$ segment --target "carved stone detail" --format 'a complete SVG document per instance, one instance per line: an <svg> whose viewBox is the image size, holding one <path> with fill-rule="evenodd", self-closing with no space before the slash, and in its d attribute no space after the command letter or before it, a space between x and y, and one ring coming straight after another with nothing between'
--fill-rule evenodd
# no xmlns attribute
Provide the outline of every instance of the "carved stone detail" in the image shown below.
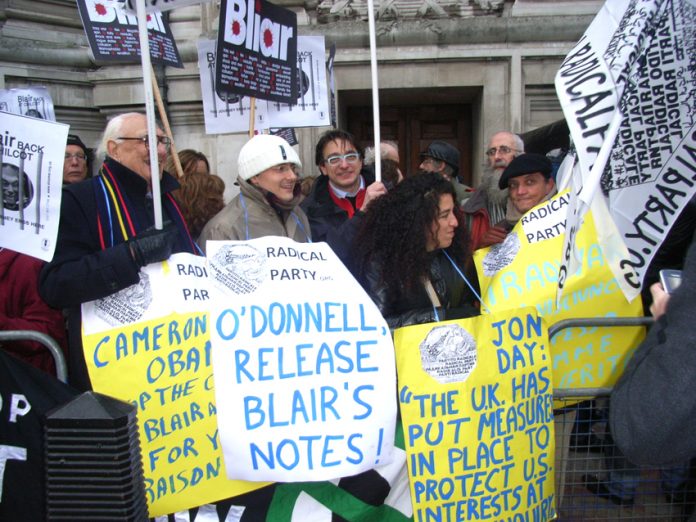
<svg viewBox="0 0 696 522"><path fill-rule="evenodd" d="M501 15L505 0L383 0L375 2L376 11L375 16L376 20L383 21L436 19L459 18L466 18L483 15ZM316 19L318 24L335 22L341 20L367 20L367 2L363 0L321 0L316 8Z"/></svg>

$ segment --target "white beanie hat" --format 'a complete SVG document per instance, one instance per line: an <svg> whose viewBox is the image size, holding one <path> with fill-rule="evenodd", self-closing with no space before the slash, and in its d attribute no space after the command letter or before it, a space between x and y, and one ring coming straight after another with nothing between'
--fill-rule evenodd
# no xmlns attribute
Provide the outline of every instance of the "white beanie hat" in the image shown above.
<svg viewBox="0 0 696 522"><path fill-rule="evenodd" d="M294 164L299 168L303 167L296 152L289 144L286 140L278 136L267 134L257 134L243 146L238 157L238 174L241 179L247 180L274 166L286 163Z"/></svg>

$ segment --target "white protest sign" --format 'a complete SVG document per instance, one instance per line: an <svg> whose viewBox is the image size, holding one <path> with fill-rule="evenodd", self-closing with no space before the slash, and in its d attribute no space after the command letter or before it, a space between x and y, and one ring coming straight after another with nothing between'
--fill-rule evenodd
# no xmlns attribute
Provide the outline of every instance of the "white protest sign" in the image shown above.
<svg viewBox="0 0 696 522"><path fill-rule="evenodd" d="M250 124L251 102L252 98L238 94L223 94L224 100L215 90L215 76L217 45L215 40L199 40L197 44L198 52L198 59L206 134L213 134L243 132L248 131ZM255 117L254 128L262 130L268 127L267 104L265 100L255 99Z"/></svg>
<svg viewBox="0 0 696 522"><path fill-rule="evenodd" d="M631 299L638 295L646 269L672 224L694 192L691 173L696 172L696 141L694 122L696 100L693 95L693 69L688 63L694 53L693 20L696 15L696 6L684 0L619 0L606 3L580 41L563 62L556 77L556 86L578 155L572 190L559 284L561 290L568 274L574 272L573 255L575 239L583 215L597 198L604 198L624 242L616 241L611 233L603 235L602 248L626 297Z"/></svg>
<svg viewBox="0 0 696 522"><path fill-rule="evenodd" d="M55 114L53 102L49 92L45 87L31 86L33 87L22 88L6 89L0 90L0 111L12 113L37 118L55 121Z"/></svg>
<svg viewBox="0 0 696 522"><path fill-rule="evenodd" d="M330 125L330 115L325 60L325 45L323 36L298 36L297 47L298 78L299 82L298 97L296 103L290 104L275 102L268 102L268 127L301 127Z"/></svg>
<svg viewBox="0 0 696 522"><path fill-rule="evenodd" d="M219 431L228 477L253 481L316 481L354 475L390 461L393 448L396 413L396 382L394 352L390 331L375 305L325 243L300 244L282 237L267 237L249 241L207 241L211 298L211 337Z"/></svg>
<svg viewBox="0 0 696 522"><path fill-rule="evenodd" d="M5 247L47 261L53 258L59 222L64 156L69 126L45 120L0 112L0 161L2 168L0 190L0 246Z"/></svg>

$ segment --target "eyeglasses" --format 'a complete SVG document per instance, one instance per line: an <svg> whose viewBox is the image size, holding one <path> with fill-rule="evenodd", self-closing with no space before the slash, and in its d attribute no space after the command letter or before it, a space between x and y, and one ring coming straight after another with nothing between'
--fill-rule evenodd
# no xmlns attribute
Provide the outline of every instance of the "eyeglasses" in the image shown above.
<svg viewBox="0 0 696 522"><path fill-rule="evenodd" d="M360 155L356 152L353 152L342 155L332 155L323 160L330 165L333 166L339 165L344 159L348 164L352 164L356 162L360 159Z"/></svg>
<svg viewBox="0 0 696 522"><path fill-rule="evenodd" d="M485 151L486 156L492 157L497 153L495 152L499 152L502 154L508 154L512 152L519 152L519 150L518 149L514 149L504 145L502 145L498 147L492 147Z"/></svg>
<svg viewBox="0 0 696 522"><path fill-rule="evenodd" d="M64 161L69 161L73 159L77 159L79 161L86 161L86 156L82 153L65 153L64 157Z"/></svg>
<svg viewBox="0 0 696 522"><path fill-rule="evenodd" d="M142 137L117 137L116 140L133 140L142 142L146 148L149 148L149 139L147 135ZM171 139L166 136L157 136L156 138L158 145L163 145L168 151L171 146Z"/></svg>

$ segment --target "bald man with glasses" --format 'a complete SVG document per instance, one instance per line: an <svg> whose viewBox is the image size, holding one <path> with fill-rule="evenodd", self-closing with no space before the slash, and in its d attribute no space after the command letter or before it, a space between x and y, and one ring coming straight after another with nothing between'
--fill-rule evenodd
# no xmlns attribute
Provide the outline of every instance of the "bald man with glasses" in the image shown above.
<svg viewBox="0 0 696 522"><path fill-rule="evenodd" d="M505 222L507 209L508 189L499 189L499 184L502 174L513 159L524 152L524 144L519 136L506 130L494 134L489 141L485 153L487 160L479 185L471 196L462 206L464 221L470 234L472 250L492 245L490 241L497 238L488 237L495 232L494 226Z"/></svg>
<svg viewBox="0 0 696 522"><path fill-rule="evenodd" d="M171 142L160 129L156 130L158 169L154 172L150 160L146 116L139 113L126 113L115 117L106 126L97 155L105 157L97 177L63 186L59 231L53 260L42 268L39 284L39 294L51 307L68 309L68 334L70 347L68 365L70 383L77 389L86 390L91 388L81 343L81 304L113 294L140 282L140 269L148 264L168 259L172 253L181 252L197 253L198 249L190 236L171 192L180 186L163 168ZM160 178L162 213L164 225L162 230L154 230L152 180L155 175Z"/></svg>

